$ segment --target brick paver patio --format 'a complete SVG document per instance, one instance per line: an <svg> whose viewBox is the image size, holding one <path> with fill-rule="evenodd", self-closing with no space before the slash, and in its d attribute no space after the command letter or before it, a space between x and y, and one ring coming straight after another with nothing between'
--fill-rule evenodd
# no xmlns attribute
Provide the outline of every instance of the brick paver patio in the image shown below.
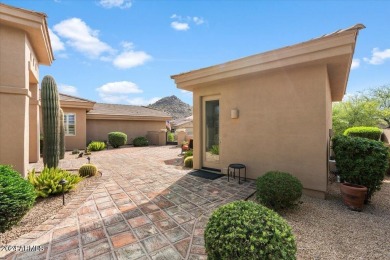
<svg viewBox="0 0 390 260"><path fill-rule="evenodd" d="M83 191L78 198L71 201L57 214L29 233L10 243L13 246L29 246L34 251L22 252L0 251L0 258L11 259L158 259L206 259L203 234L210 214L217 206L236 200L245 199L255 191L254 181L249 180L238 185L237 180L227 182L227 178L223 177L213 181L186 174L190 171L174 164L182 159L178 155L182 149L171 146L162 147L144 147L140 148L130 147L97 152L91 155L91 162L98 166L103 174L98 184ZM87 160L84 158L76 159L74 155L67 155L66 159L61 161L60 167L67 169L79 168ZM42 163L30 164L31 168L42 169Z"/></svg>

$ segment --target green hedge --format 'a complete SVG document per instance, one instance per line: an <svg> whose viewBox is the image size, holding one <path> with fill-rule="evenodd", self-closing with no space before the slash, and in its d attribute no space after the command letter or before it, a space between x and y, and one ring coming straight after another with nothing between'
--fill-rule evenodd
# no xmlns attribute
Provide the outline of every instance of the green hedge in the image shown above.
<svg viewBox="0 0 390 260"><path fill-rule="evenodd" d="M258 177L256 181L257 191L257 200L266 206L277 210L294 206L299 199L302 195L302 191L303 187L300 181L295 177L288 173L275 171L270 171L262 176Z"/></svg>
<svg viewBox="0 0 390 260"><path fill-rule="evenodd" d="M371 198L373 194L381 188L381 185L388 167L388 149L382 142L358 137L337 136L333 138L333 147L337 167L341 180L351 183L366 186L368 190L365 202L367 203Z"/></svg>
<svg viewBox="0 0 390 260"><path fill-rule="evenodd" d="M19 173L14 170L9 166L4 165L0 165L0 233L3 233L8 230L12 228L12 226L18 223L34 204L36 197L35 191L33 186L26 180L21 177Z"/></svg>
<svg viewBox="0 0 390 260"><path fill-rule="evenodd" d="M206 251L209 260L234 259L234 260L281 259L295 259L296 249L295 239L290 227L286 221L275 212L263 206L252 202L236 201L220 207L213 212L207 224L204 235Z"/></svg>
<svg viewBox="0 0 390 260"><path fill-rule="evenodd" d="M121 132L111 132L109 133L108 134L108 141L109 143L113 148L117 148L126 144L127 142L127 136L125 133Z"/></svg>
<svg viewBox="0 0 390 260"><path fill-rule="evenodd" d="M345 130L343 134L346 136L355 137L359 137L366 138L378 141L380 139L382 132L382 130L377 127L368 127L361 126L357 127L352 127Z"/></svg>
<svg viewBox="0 0 390 260"><path fill-rule="evenodd" d="M149 143L146 137L144 137L140 136L142 137L137 137L133 140L133 144L135 147L139 147L148 146L149 144Z"/></svg>

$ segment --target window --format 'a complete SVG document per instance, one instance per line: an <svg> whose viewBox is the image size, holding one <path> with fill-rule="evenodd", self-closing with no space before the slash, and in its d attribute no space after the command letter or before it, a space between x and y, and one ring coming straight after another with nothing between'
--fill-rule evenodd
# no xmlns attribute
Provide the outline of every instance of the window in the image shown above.
<svg viewBox="0 0 390 260"><path fill-rule="evenodd" d="M76 115L72 113L65 113L64 116L64 121L65 135L68 136L76 135L75 126L76 128Z"/></svg>

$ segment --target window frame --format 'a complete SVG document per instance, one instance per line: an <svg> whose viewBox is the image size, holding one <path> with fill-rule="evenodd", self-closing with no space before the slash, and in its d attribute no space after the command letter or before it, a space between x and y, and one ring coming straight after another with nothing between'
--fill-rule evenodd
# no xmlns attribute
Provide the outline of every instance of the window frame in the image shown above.
<svg viewBox="0 0 390 260"><path fill-rule="evenodd" d="M65 136L76 136L76 114L74 113L64 113L64 128ZM74 133L70 133L69 130L69 117L71 114L74 118Z"/></svg>

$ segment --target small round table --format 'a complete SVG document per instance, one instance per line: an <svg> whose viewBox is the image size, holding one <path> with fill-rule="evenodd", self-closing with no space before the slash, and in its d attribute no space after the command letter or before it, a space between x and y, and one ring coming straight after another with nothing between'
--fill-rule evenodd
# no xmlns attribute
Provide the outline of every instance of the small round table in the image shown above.
<svg viewBox="0 0 390 260"><path fill-rule="evenodd" d="M243 164L236 163L232 164L229 164L228 169L228 183L229 181L229 177L232 172L233 178L235 178L235 173L237 168L239 174L238 181L239 184L241 184L240 181L241 177L240 175L241 169L244 169L245 176L244 181L246 181L246 166ZM232 171L229 170L232 169Z"/></svg>

